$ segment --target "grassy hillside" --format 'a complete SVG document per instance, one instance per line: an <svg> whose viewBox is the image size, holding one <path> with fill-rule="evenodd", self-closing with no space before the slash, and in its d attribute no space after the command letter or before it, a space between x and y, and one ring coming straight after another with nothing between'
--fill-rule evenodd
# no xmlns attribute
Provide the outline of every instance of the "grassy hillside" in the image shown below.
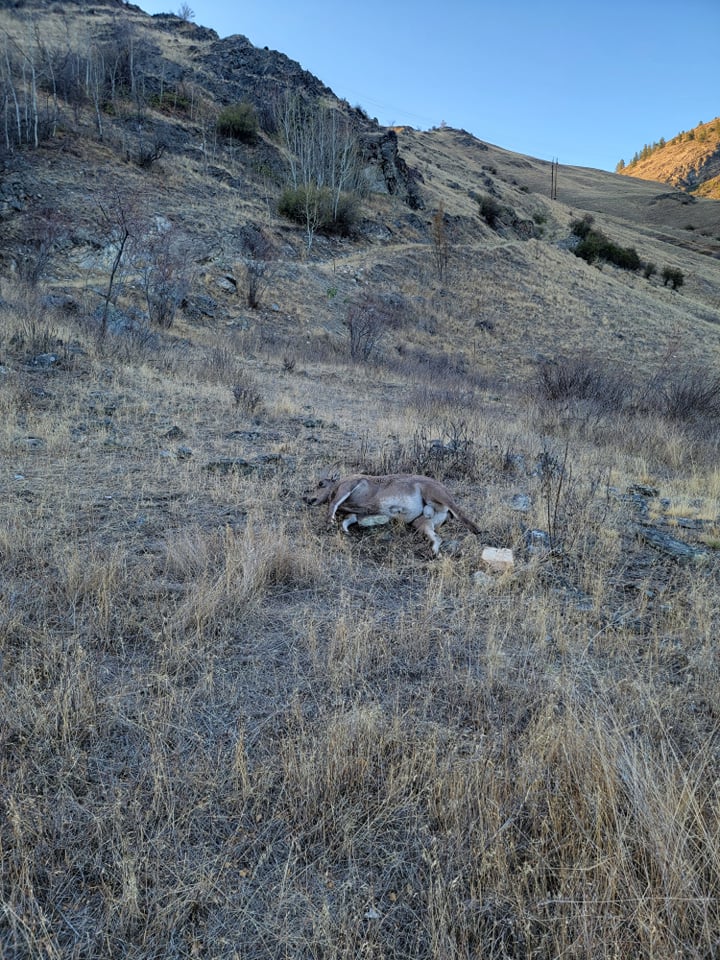
<svg viewBox="0 0 720 960"><path fill-rule="evenodd" d="M90 107L74 117L67 104L55 134L5 154L0 291L0 675L3 721L0 725L0 954L9 957L396 958L713 957L720 927L720 799L718 785L720 522L720 244L715 203L637 179L563 166L550 200L550 166L450 130L397 130L397 148L423 203L412 205L373 173L349 238L313 236L276 213L289 162L276 135L263 129L251 145L216 137L210 120L223 104L198 72L191 115L144 103L140 133L131 106L98 137ZM337 532L301 496L327 470L428 473L443 480L483 531L477 539L449 520L439 559L407 528ZM150 20L133 7L97 4L95 17L127 17L188 71L218 56L217 39L183 22ZM573 225L589 216L595 229L658 268L649 275L575 257ZM181 289L173 315L151 313L144 265L166 263L173 290ZM513 548L516 567L500 576L485 568L480 555L486 545ZM112 274L125 227L145 243ZM137 163L138 149L161 135L167 147L150 164ZM683 272L680 289L662 283L665 265ZM3 25L25 23L3 8Z"/></svg>
<svg viewBox="0 0 720 960"><path fill-rule="evenodd" d="M701 123L691 130L681 132L667 142L663 139L651 145L647 145L626 165L621 163L618 172L635 177L668 183L683 188L698 196L720 199L720 117L708 123Z"/></svg>

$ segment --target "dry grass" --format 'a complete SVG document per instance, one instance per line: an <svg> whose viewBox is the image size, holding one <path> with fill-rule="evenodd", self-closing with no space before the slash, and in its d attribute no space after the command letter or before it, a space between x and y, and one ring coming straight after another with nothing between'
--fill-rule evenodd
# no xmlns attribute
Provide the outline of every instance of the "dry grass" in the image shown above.
<svg viewBox="0 0 720 960"><path fill-rule="evenodd" d="M179 121L184 145L149 173L120 162L117 142L80 141L19 154L32 189L97 231L77 157L102 185L103 170L121 170L147 209L191 230L203 272L191 292L208 312L187 310L171 328L99 336L91 317L108 277L89 273L82 248L57 263L50 292L72 293L76 315L53 313L42 284L30 293L2 275L0 315L0 956L11 958L407 958L711 958L720 951L720 796L718 792L720 497L716 393L699 391L720 357L716 207L706 200L681 207L653 184L561 167L558 201L548 201L549 165L476 142L460 131L400 132L402 156L422 173L426 210L411 212L391 195L365 198L361 239L318 240L312 249L273 213L275 182L257 179L262 154L214 141L209 157ZM435 561L408 527L336 533L302 503L301 494L325 470L423 471L443 479L484 532L477 540L449 521L442 532L452 543ZM565 248L571 221L588 210L612 240L686 274L681 294L612 267L590 267ZM267 301L251 312L225 279L243 256L232 240L244 220L262 226L275 252ZM379 296L398 313L367 362L352 363L347 312ZM476 197L486 190L536 233L529 241L481 222ZM678 563L636 536L646 525L706 551L698 562ZM154 26L149 36L187 68L201 41L192 28L173 34ZM443 284L436 277L428 226L441 203L447 215L449 265ZM502 577L484 577L479 556L485 544L514 548L517 568ZM48 21L49 39L66 36L60 8ZM124 11L144 31L140 10ZM4 21L30 28L9 10Z"/></svg>
<svg viewBox="0 0 720 960"><path fill-rule="evenodd" d="M670 502L653 501L655 520L717 513L717 469L681 456L698 438L675 423L600 409L588 420L506 391L504 404L490 400L482 383L455 369L441 392L415 382L415 365L374 367L382 380L367 394L359 433L356 407L340 400L360 369L302 362L311 376L282 369L274 354L249 366L200 330L198 346L177 355L169 333L162 349L128 358L73 327L64 334L80 359L64 369L26 367L27 345L6 333L3 405L4 494L0 532L2 672L2 949L6 956L421 957L708 957L717 950L719 864L717 594L718 562L687 568L648 554L633 540L626 484L654 478ZM371 531L349 538L323 532L322 518L300 506L299 493L323 458L418 469L436 430L450 452L435 465L496 544L513 544L521 564L515 575L476 583L480 545L462 537L458 553L429 562L409 531ZM234 404L227 387L240 374L262 381L269 404L254 422ZM551 520L558 556L529 564L523 530L547 527ZM204 464L233 447L256 466L247 474L208 472ZM57 342L56 322L36 320L38 343ZM179 425L192 455L183 459L165 433ZM460 395L469 398L461 435L449 417ZM513 513L512 497L522 491L531 499L528 514ZM661 452L658 437L673 430L678 455ZM412 404L393 403L394 384L404 383ZM311 391L313 426L301 426ZM369 427L385 401L383 429ZM32 432L42 444L19 445Z"/></svg>

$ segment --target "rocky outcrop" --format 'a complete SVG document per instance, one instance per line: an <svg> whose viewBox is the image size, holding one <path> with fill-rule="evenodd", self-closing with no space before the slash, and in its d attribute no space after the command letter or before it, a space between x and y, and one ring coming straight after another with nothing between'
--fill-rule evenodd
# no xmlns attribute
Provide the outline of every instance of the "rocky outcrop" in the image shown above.
<svg viewBox="0 0 720 960"><path fill-rule="evenodd" d="M393 129L382 129L366 132L363 137L363 143L366 160L365 174L369 189L378 192L386 192L403 200L414 210L422 209L424 205L419 186L421 175L410 167L399 153L397 135Z"/></svg>
<svg viewBox="0 0 720 960"><path fill-rule="evenodd" d="M314 100L323 97L335 98L333 91L298 63L280 52L256 47L243 35L235 35L222 39L216 39L208 44L198 48L195 54L195 66L203 73L203 84L222 104L247 100L253 103L262 115L283 91L290 90Z"/></svg>

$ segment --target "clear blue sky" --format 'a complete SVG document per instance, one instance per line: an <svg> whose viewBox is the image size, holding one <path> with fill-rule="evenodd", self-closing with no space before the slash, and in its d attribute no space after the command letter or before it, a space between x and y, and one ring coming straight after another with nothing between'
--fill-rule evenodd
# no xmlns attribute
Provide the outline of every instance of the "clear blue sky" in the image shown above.
<svg viewBox="0 0 720 960"><path fill-rule="evenodd" d="M720 116L720 0L553 0L544 3L531 0L364 0L360 2L337 0L188 0L196 24L215 29L221 37L242 33L255 45L282 51L355 106L359 105L382 124L405 124L424 129L446 122L498 146L543 159L558 158L561 163L613 170L621 158L627 162L645 145ZM179 13L183 0L138 0L147 13Z"/></svg>

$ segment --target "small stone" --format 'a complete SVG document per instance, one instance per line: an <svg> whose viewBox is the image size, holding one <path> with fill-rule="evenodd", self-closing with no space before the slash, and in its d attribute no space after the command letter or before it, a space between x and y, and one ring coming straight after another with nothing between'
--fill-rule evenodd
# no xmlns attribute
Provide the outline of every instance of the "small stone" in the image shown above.
<svg viewBox="0 0 720 960"><path fill-rule="evenodd" d="M524 537L528 552L532 556L546 556L551 550L551 541L549 535L544 531L536 529L525 531Z"/></svg>
<svg viewBox="0 0 720 960"><path fill-rule="evenodd" d="M31 361L32 365L46 368L54 365L58 359L57 355L52 353L43 353L35 356Z"/></svg>
<svg viewBox="0 0 720 960"><path fill-rule="evenodd" d="M659 496L659 490L656 488L645 484L638 483L628 486L627 490L628 494L638 496L649 499L655 498Z"/></svg>
<svg viewBox="0 0 720 960"><path fill-rule="evenodd" d="M472 575L473 582L476 587L486 587L491 585L494 581L492 577L487 573L483 571L477 571Z"/></svg>
<svg viewBox="0 0 720 960"><path fill-rule="evenodd" d="M442 542L441 549L442 553L446 555L453 556L458 555L461 551L461 545L459 540L447 540Z"/></svg>
<svg viewBox="0 0 720 960"><path fill-rule="evenodd" d="M217 460L208 462L203 469L208 471L225 475L233 473L243 474L243 475L251 473L255 469L251 463L245 459L240 457L234 458L227 457Z"/></svg>
<svg viewBox="0 0 720 960"><path fill-rule="evenodd" d="M513 551L509 548L497 548L487 547L482 550L481 559L492 572L499 573L503 573L513 569L514 565L514 560Z"/></svg>

